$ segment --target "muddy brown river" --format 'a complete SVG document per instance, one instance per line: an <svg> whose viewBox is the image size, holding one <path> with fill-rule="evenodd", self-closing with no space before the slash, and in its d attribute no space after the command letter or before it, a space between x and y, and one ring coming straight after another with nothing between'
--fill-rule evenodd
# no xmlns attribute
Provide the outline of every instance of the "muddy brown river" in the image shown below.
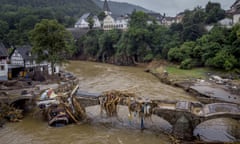
<svg viewBox="0 0 240 144"><path fill-rule="evenodd" d="M156 116L152 116L152 120L146 120L145 125L147 129L142 132L140 130L140 121L137 116L130 120L128 116L127 108L122 106L118 107L119 114L119 118L108 118L104 115L100 115L99 106L87 107L87 115L92 119L90 123L75 125L74 124L59 128L52 128L47 125L48 124L32 114L30 114L24 118L22 122L16 123L8 123L2 128L0 128L0 143L3 144L165 144L172 143L165 132L170 132L172 127L170 124L161 118ZM99 63L78 61L71 61L65 68L78 76L80 80L80 90L95 93L100 93L109 90L127 90L130 92L134 92L139 96L156 99L167 100L180 100L195 101L197 100L181 89L175 88L161 83L152 75L144 72L144 68L134 67L117 66ZM239 121L224 118L204 122L197 127L194 132L195 135L199 135L205 141L221 141L230 142L239 141L240 137L240 125Z"/></svg>

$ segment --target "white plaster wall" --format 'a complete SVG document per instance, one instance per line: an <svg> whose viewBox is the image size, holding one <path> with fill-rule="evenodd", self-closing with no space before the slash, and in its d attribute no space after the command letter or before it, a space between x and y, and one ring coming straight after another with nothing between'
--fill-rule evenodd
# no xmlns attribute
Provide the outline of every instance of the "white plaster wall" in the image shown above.
<svg viewBox="0 0 240 144"><path fill-rule="evenodd" d="M234 14L233 17L233 24L239 23L240 21L240 14Z"/></svg>

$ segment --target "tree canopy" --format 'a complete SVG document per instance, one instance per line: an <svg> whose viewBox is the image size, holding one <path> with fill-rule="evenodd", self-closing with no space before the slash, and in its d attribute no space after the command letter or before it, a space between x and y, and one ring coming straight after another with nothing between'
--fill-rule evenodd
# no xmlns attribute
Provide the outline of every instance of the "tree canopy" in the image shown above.
<svg viewBox="0 0 240 144"><path fill-rule="evenodd" d="M53 72L53 67L57 64L61 64L66 61L67 58L74 52L73 41L71 34L65 29L63 25L59 24L56 20L49 20L43 19L41 22L36 24L34 28L30 33L30 39L32 43L33 48L33 52L37 57L37 62L39 62L46 61L51 63L52 70Z"/></svg>

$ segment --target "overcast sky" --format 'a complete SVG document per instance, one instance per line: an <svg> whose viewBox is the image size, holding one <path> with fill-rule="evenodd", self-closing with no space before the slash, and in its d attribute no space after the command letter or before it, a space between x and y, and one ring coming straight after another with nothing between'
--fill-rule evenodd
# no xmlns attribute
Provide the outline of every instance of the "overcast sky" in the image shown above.
<svg viewBox="0 0 240 144"><path fill-rule="evenodd" d="M208 1L217 2L221 3L222 8L226 9L225 10L229 9L231 5L236 1L234 0L109 0L112 1L125 2L141 6L147 9L157 12L162 13L160 14L166 13L167 16L174 16L178 13L183 11L186 9L192 9L197 6L200 6L205 7Z"/></svg>

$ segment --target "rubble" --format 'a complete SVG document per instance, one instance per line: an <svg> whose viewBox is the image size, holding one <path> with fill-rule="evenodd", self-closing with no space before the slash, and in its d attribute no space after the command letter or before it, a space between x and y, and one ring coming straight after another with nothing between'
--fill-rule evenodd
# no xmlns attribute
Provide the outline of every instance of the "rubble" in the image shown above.
<svg viewBox="0 0 240 144"><path fill-rule="evenodd" d="M101 108L101 114L103 114L103 109L108 117L117 116L117 105L119 104L123 104L128 106L129 114L129 118L133 117L132 116L132 113L139 116L139 118L144 119L149 117L153 114L153 110L157 105L157 104L148 99L141 98L137 97L134 93L130 93L125 91L121 91L113 90L112 91L108 91L104 92L103 93L99 98L99 100Z"/></svg>
<svg viewBox="0 0 240 144"><path fill-rule="evenodd" d="M77 84L74 88L70 83L68 91L67 89L63 94L62 89L56 89L57 93L52 89L50 88L43 92L41 96L39 101L37 101L37 104L46 120L47 119L50 126L60 126L65 125L71 123L80 123L80 121L83 121L87 119L86 113L85 110L76 99L74 95L78 89L79 87Z"/></svg>
<svg viewBox="0 0 240 144"><path fill-rule="evenodd" d="M219 76L215 75L211 75L209 79L211 81L213 81L217 84L225 84L229 82L231 80L227 79L224 79Z"/></svg>
<svg viewBox="0 0 240 144"><path fill-rule="evenodd" d="M131 93L118 91L117 90L113 90L111 91L107 91L102 93L102 94L99 98L99 100L101 108L101 114L103 113L103 109L105 111L106 115L110 117L115 116L117 116L117 105L121 102L126 102L126 101L128 98L132 98L136 97L135 94ZM125 101L123 101L124 99Z"/></svg>
<svg viewBox="0 0 240 144"><path fill-rule="evenodd" d="M0 106L0 126L3 125L4 121L7 120L10 122L17 122L21 121L21 120L23 117L23 113L22 113L23 111L19 109L17 109L13 107L6 104L1 103Z"/></svg>
<svg viewBox="0 0 240 144"><path fill-rule="evenodd" d="M67 104L67 100L71 94L71 104L74 104L74 107L76 107L74 111L71 108L71 114L75 116L78 121L86 118L86 114L84 114L84 110L80 109L81 107L72 95L74 94L78 87L76 89L75 85L79 82L77 78L73 75L68 73L68 77L64 77L66 72L62 72L62 76L57 77L51 81L42 82L38 81L32 81L20 79L16 80L12 80L8 81L0 82L0 94L1 98L0 111L0 126L2 126L4 122L4 121L8 120L10 122L15 122L20 121L23 117L23 110L17 109L13 107L19 107L15 104L11 105L12 101L10 104L11 98L24 96L28 98L28 96L32 98L31 101L36 100L36 96L41 94L45 90L49 88L51 88L52 92L51 96L46 99L42 99L40 103L38 100L38 106L42 109L41 112L45 112L45 114L50 113L50 112L46 112L51 109L54 111L54 110L61 109L55 106L58 106L58 104L60 108L63 104L65 113L67 111L67 107L70 108L70 106L68 102ZM57 80L59 79L63 80L60 82ZM71 93L73 89L74 91L75 92ZM68 115L70 114L68 111ZM61 112L62 110L58 111Z"/></svg>

